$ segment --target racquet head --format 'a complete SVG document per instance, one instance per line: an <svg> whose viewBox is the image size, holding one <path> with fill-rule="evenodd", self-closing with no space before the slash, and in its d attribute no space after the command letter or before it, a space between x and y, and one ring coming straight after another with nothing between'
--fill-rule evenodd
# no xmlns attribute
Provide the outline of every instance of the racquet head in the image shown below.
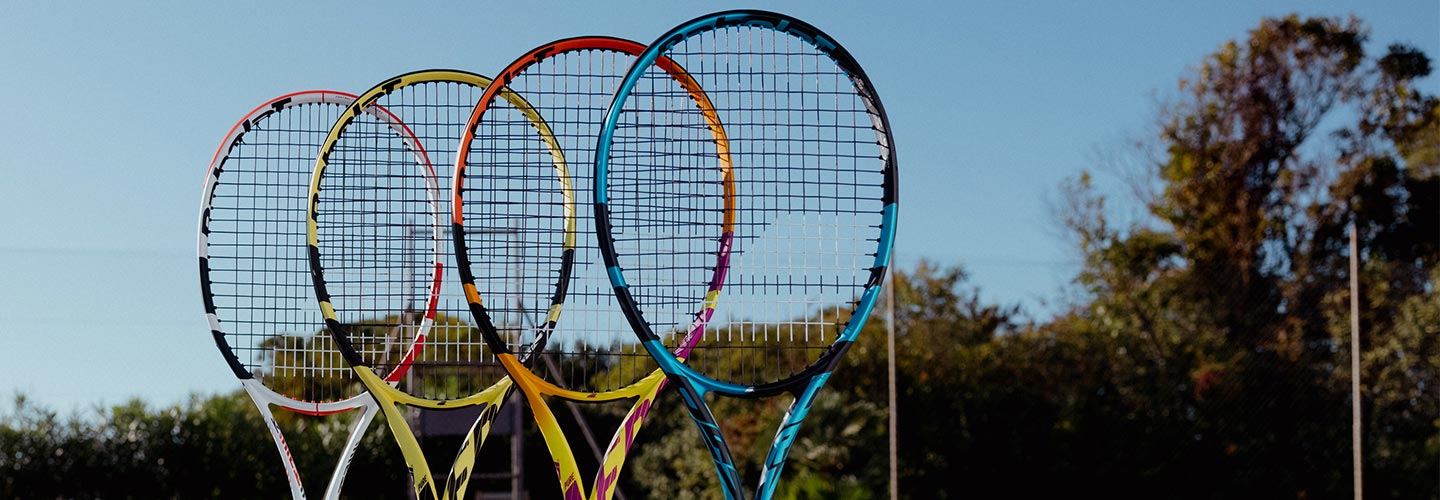
<svg viewBox="0 0 1440 500"><path fill-rule="evenodd" d="M354 95L332 91L306 91L284 95L258 106L232 127L212 158L202 198L198 248L202 296L214 339L235 375L242 379L256 379L269 389L297 402L315 404L345 400L361 395L364 390L343 359L313 303L304 235L307 182L316 155L331 124L354 100ZM294 410L304 412L305 405L292 405ZM398 370L381 375L399 376Z"/></svg>
<svg viewBox="0 0 1440 500"><path fill-rule="evenodd" d="M311 179L308 227L312 283L325 320L340 352L350 364L382 372L397 366L410 368L402 389L410 395L435 401L453 400L480 393L505 375L467 319L466 307L456 280L442 279L451 266L448 227L441 222L448 213L448 199L442 195L442 178L447 178L462 125L489 79L465 71L433 70L405 74L386 81L364 92L335 120L319 150ZM405 125L410 137L396 132L371 109L382 109ZM423 345L424 349L407 349L408 344Z"/></svg>
<svg viewBox="0 0 1440 500"><path fill-rule="evenodd" d="M452 192L453 230L459 272L474 319L496 353L516 356L539 377L565 389L586 392L604 392L633 384L656 368L637 344L616 304L596 248L590 214L595 142L603 115L625 71L644 46L635 42L607 37L579 37L546 44L523 55L497 74L496 83L486 90L475 107L461 139ZM535 363L535 356L546 356L545 363Z"/></svg>
<svg viewBox="0 0 1440 500"><path fill-rule="evenodd" d="M874 303L888 262L895 229L896 171L889 123L867 76L847 51L817 28L787 16L761 11L733 11L701 17L667 32L638 57L617 92L600 135L597 154L597 230L614 289L637 335L660 360L654 345L677 346L713 300L715 269L727 267L717 308L687 365L666 367L690 374L706 389L742 396L763 396L797 389L798 383L830 370L857 335ZM666 63L686 68L708 95L725 134L732 169L719 169L720 149L702 130L710 119L665 70ZM733 233L726 234L726 197L733 197ZM728 256L707 247L714 240L732 244Z"/></svg>

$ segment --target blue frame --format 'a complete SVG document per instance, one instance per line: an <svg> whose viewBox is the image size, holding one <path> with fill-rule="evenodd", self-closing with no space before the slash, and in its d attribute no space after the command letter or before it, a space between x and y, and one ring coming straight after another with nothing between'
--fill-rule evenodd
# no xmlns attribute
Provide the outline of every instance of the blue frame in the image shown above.
<svg viewBox="0 0 1440 500"><path fill-rule="evenodd" d="M706 15L680 25L660 37L639 55L617 90L606 116L597 142L595 192L595 211L597 236L612 285L620 303L646 350L677 387L711 454L727 500L744 498L744 491L727 444L704 398L709 393L742 398L761 398L790 392L795 398L777 432L763 467L756 498L770 499L773 495L785 461L801 426L815 400L816 396L863 327L877 301L893 248L898 212L896 194L897 176L891 129L883 108L868 78L850 54L830 37L807 23L782 14L757 10L735 10ZM691 35L724 27L744 25L765 27L787 33L807 41L831 57L849 76L876 116L885 156L883 207L880 236L870 279L845 330L841 332L832 348L805 369L786 380L758 385L742 385L715 380L696 371L674 356L648 326L630 294L622 271L618 265L608 214L608 183L609 161L615 130L622 107L646 70L667 50Z"/></svg>

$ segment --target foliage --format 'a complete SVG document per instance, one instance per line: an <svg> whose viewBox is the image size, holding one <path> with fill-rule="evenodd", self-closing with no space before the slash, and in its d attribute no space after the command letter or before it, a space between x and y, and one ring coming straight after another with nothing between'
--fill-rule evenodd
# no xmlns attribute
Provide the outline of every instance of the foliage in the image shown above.
<svg viewBox="0 0 1440 500"><path fill-rule="evenodd" d="M0 488L0 498L68 497L177 498L225 497L230 498L285 497L290 494L277 451L258 412L243 391L228 395L193 399L185 404L152 409L137 400L92 414L63 417L17 396L11 409L0 416ZM278 411L293 456L313 496L322 489L347 434L349 421L343 418L319 420ZM373 423L353 460L346 489L400 497L406 489L405 470L379 420Z"/></svg>
<svg viewBox="0 0 1440 500"><path fill-rule="evenodd" d="M1421 444L1435 441L1437 405L1433 386L1440 357L1433 340L1434 269L1440 257L1440 182L1434 164L1440 101L1417 90L1413 81L1430 73L1429 58L1413 48L1394 44L1378 60L1365 56L1366 29L1356 20L1289 17L1264 20L1247 40L1227 43L1180 83L1181 93L1160 112L1162 157L1147 171L1162 188L1143 201L1151 217L1124 228L1107 219L1104 197L1092 190L1087 174L1065 190L1070 211L1062 220L1077 237L1086 264L1077 281L1088 299L1039 331L1061 336L1107 331L1115 341L1131 339L1149 358L1131 369L1148 369L1160 387L1135 386L1150 411L1170 412L1185 419L1156 422L1172 436L1153 440L1175 446L1168 456L1149 456L1150 468L1127 468L1125 484L1182 470L1226 478L1224 485L1187 490L1198 496L1340 496L1349 492L1349 261L1347 226L1357 226L1364 265L1360 273L1363 364L1367 494L1373 497L1413 498L1440 494L1432 476L1440 453ZM1148 495L1187 481L1177 475L1134 493ZM1338 121L1342 126L1324 135L1320 126ZM1153 390L1174 383L1175 391Z"/></svg>

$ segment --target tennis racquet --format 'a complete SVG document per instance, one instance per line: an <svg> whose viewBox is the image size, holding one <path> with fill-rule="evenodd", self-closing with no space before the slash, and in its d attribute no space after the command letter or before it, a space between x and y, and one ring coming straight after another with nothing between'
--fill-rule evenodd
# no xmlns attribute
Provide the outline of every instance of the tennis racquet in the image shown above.
<svg viewBox="0 0 1440 500"><path fill-rule="evenodd" d="M305 498L304 486L284 436L275 419L272 406L307 415L322 416L359 409L323 497L337 498L360 438L379 409L344 363L311 300L303 225L308 175L327 129L356 96L335 91L304 91L278 97L253 109L228 132L210 163L202 196L197 248L202 296L212 335L227 363L261 413L280 454L293 497ZM376 107L376 120L386 125L388 133L402 138L406 132L399 122ZM404 373L403 365L382 373L386 380L398 380Z"/></svg>
<svg viewBox="0 0 1440 500"><path fill-rule="evenodd" d="M440 179L448 179L461 128L490 80L470 72L431 69L398 76L367 90L335 120L316 157L310 187L307 229L313 287L325 322L342 355L378 403L410 469L417 498L463 498L477 454L512 384L473 326L463 319L468 312L457 281L443 279L446 269L453 267L444 216L449 214L448 199L442 195ZM454 460L444 485L437 485L427 461L399 406L437 410L479 406L479 415ZM396 115L415 133L416 143L398 140L367 110L378 107ZM410 367L402 390L387 384L377 375L395 366ZM417 353L396 349L406 341L426 346ZM436 173L435 165L448 168Z"/></svg>
<svg viewBox="0 0 1440 500"><path fill-rule="evenodd" d="M790 393L794 398L777 431L761 470L756 497L772 497L786 457L815 397L862 328L877 299L894 240L896 221L896 167L889 124L872 84L853 57L830 36L799 20L769 12L746 10L717 13L694 19L662 35L636 60L616 92L600 134L596 156L595 211L598 238L615 295L647 352L676 385L713 458L727 499L745 496L729 447L704 398L708 394L754 399ZM695 131L710 120L663 69L668 63L685 67L711 98L726 135L734 169L715 168L716 142ZM680 363L669 348L682 340L690 325L710 314L713 269L728 267L722 307L715 312L687 363ZM706 249L715 240L734 245L728 254ZM725 207L734 196L734 222Z"/></svg>
<svg viewBox="0 0 1440 500"><path fill-rule="evenodd" d="M475 324L527 400L554 461L564 498L586 498L573 451L545 397L589 403L636 399L606 448L588 498L607 499L614 495L617 478L634 439L666 379L636 341L618 307L589 226L595 144L602 118L626 69L646 47L636 42L608 37L578 37L542 45L504 68L479 100L461 138L452 190L453 234L458 267ZM697 109L710 109L709 100L682 67L663 63L669 76ZM709 160L719 169L728 170L723 129L712 119L693 132L723 149ZM704 327L704 320L692 324L692 340L680 342L671 356L685 357ZM720 266L707 270L717 292L725 270ZM726 252L725 242L711 239L708 254ZM535 112L545 116L548 129L535 128ZM524 100L504 99L509 91Z"/></svg>

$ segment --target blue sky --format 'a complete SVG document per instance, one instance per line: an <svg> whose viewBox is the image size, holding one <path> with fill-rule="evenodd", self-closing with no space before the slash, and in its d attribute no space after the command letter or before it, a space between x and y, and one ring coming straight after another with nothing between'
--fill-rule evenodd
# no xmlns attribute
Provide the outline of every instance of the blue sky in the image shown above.
<svg viewBox="0 0 1440 500"><path fill-rule="evenodd" d="M0 398L20 391L61 411L117 403L135 395L161 405L238 387L211 341L199 300L193 244L200 190L209 157L230 125L256 104L289 91L325 88L358 92L391 75L426 68L456 68L489 74L531 48L557 38L592 34L619 36L647 43L671 26L709 11L758 5L752 3L444 2L419 3L259 2L249 5L170 1L151 3L7 2L0 40L0 95L8 96L0 126L0 333ZM1043 318L1077 268L1047 205L1061 182L1150 130L1157 102L1173 91L1178 77L1226 40L1242 36L1264 16L1298 12L1308 15L1358 15L1372 28L1371 52L1393 42L1411 43L1440 58L1440 4L1433 0L1372 2L1278 1L1187 2L916 2L876 9L883 2L790 2L765 7L808 20L844 44L866 68L891 114L900 162L902 215L895 255L902 268L921 258L965 266L987 299L1018 304ZM1425 91L1440 94L1440 78L1425 80Z"/></svg>

